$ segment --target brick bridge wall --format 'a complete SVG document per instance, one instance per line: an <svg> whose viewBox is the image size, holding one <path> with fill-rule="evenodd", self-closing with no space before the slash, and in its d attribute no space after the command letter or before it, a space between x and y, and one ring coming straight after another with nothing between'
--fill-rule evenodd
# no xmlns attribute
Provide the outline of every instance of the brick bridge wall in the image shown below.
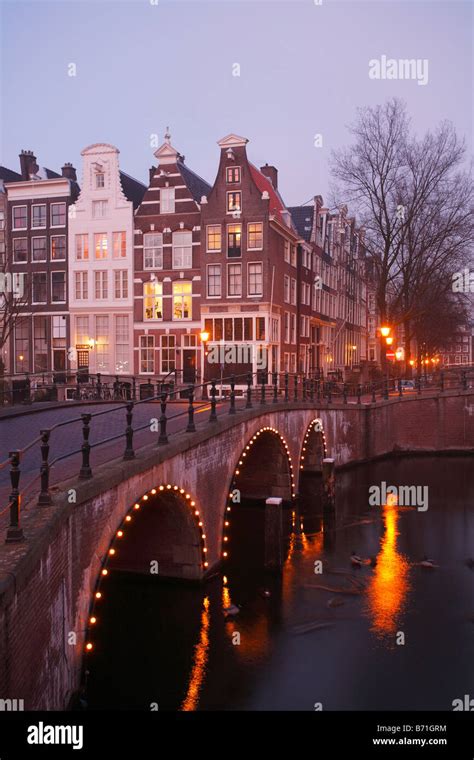
<svg viewBox="0 0 474 760"><path fill-rule="evenodd" d="M285 441L269 430L259 435L276 437L280 453L275 459L275 476L288 452L297 489L301 450L306 429L315 417L322 418L329 456L335 457L338 467L399 451L474 451L474 393L470 391L386 401L377 405L311 408L309 404L270 406L239 412L235 417L227 416L193 434L175 434L167 447L142 449L136 459L129 462L115 461L95 471L93 480L66 482L56 494L53 507L33 509L25 514L24 527L28 539L25 543L0 546L0 698L25 699L25 709L64 709L78 687L90 605L106 554L117 531L138 498L161 485L179 486L175 497L182 500L182 510L191 510L195 526L180 538L164 529L164 535L175 542L175 556L164 560L176 566L183 577L200 576L199 556L207 560L209 571L219 560L229 490L243 450L249 456L242 471L244 487L252 489L252 471L272 464L244 448L263 427L276 429ZM290 491L288 478L273 481L283 495ZM76 504L67 503L69 488L76 488ZM203 556L200 531L205 531L207 553ZM183 515L180 524L190 526L189 516ZM71 632L76 634L76 643L67 643ZM141 499L142 517L148 504Z"/></svg>

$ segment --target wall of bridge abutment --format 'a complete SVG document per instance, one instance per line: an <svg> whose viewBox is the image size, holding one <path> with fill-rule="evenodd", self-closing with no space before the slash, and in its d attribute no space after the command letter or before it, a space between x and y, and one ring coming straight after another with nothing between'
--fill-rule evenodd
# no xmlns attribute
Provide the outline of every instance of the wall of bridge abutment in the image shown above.
<svg viewBox="0 0 474 760"><path fill-rule="evenodd" d="M315 417L322 421L329 455L339 467L396 452L474 451L474 391L391 400L373 405L317 406L304 403L261 407L224 417L192 434L175 434L168 446L144 448L131 462L114 461L96 471L92 480L63 483L56 493L53 506L25 512L24 526L27 542L0 547L0 698L24 699L26 709L64 709L78 687L91 607L110 547L117 546L117 530L127 530L126 515L133 516L134 504L140 503L140 519L146 520L146 509L154 507L142 498L155 490L155 499L171 489L183 509L192 512L194 523L182 519L183 535L165 531L166 541L173 541L170 575L188 579L200 579L221 560L223 529L230 488L238 485L237 471L242 453L246 453L244 468L257 472L262 463L251 447L258 441L264 446L264 437L276 439L282 454L274 461L278 469L289 454L297 493L301 452L305 433ZM73 487L76 497L75 503L68 502L68 495ZM275 486L284 491L285 481L279 480ZM106 584L100 601L106 603ZM157 548L161 537L156 535Z"/></svg>

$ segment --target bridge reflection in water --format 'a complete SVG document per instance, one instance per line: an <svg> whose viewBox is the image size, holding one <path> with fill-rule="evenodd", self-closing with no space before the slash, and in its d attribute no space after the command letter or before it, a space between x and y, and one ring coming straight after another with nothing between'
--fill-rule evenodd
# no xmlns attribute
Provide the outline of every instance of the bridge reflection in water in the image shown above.
<svg viewBox="0 0 474 760"><path fill-rule="evenodd" d="M338 520L324 520L320 513L318 478L307 478L298 503L285 511L286 549L282 576L266 574L263 567L263 508L243 505L232 513L232 556L222 573L209 580L204 587L147 581L130 583L124 578L111 579L108 609L105 605L96 655L90 662L90 681L87 697L90 709L107 707L147 709L149 702L158 701L160 710L265 709L313 709L314 701L322 702L325 709L450 709L452 698L469 692L470 673L466 664L474 660L472 629L472 573L460 559L474 555L474 487L471 476L472 458L455 456L448 462L452 476L448 485L438 459L395 460L360 466L339 475ZM392 502L380 508L368 507L368 487L376 482L430 483L430 506L427 512L403 509ZM343 576L330 574L335 569L366 585L362 594L338 595L310 587L318 584L348 589ZM377 556L376 567L351 568L349 557L353 548L364 557ZM441 567L431 572L412 566L426 554L434 554ZM440 662L446 661L446 650L457 653L440 679ZM396 646L397 631L405 632L407 646ZM226 618L223 609L239 605L238 614ZM315 561L323 560L323 576L315 574ZM126 629L118 623L126 616Z"/></svg>

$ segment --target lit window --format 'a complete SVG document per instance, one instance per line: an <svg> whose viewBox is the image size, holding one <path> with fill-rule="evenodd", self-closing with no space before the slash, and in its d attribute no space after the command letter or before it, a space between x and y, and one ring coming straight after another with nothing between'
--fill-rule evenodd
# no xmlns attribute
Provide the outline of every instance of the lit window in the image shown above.
<svg viewBox="0 0 474 760"><path fill-rule="evenodd" d="M229 184L233 184L240 183L241 179L241 174L240 167L235 166L227 167L226 172L226 182Z"/></svg>
<svg viewBox="0 0 474 760"><path fill-rule="evenodd" d="M51 203L51 227L65 226L66 222L66 203Z"/></svg>
<svg viewBox="0 0 474 760"><path fill-rule="evenodd" d="M148 233L143 235L144 255L144 269L163 269L163 235L160 233Z"/></svg>
<svg viewBox="0 0 474 760"><path fill-rule="evenodd" d="M144 320L163 320L163 301L162 297L163 291L163 287L161 282L151 281L143 283L144 305Z"/></svg>
<svg viewBox="0 0 474 760"><path fill-rule="evenodd" d="M32 227L35 228L42 227L46 227L46 204L39 205L32 205Z"/></svg>
<svg viewBox="0 0 474 760"><path fill-rule="evenodd" d="M170 213L174 213L175 209L175 187L160 188L160 213L163 214Z"/></svg>
<svg viewBox="0 0 474 760"><path fill-rule="evenodd" d="M121 258L126 257L126 232L113 232L113 258Z"/></svg>
<svg viewBox="0 0 474 760"><path fill-rule="evenodd" d="M51 260L66 260L66 237L62 235L60 236L51 236Z"/></svg>
<svg viewBox="0 0 474 760"><path fill-rule="evenodd" d="M174 281L172 285L173 287L173 320L190 320L192 317L192 282Z"/></svg>
<svg viewBox="0 0 474 760"><path fill-rule="evenodd" d="M173 269L192 268L192 232L181 232L174 232L172 237L173 251Z"/></svg>
<svg viewBox="0 0 474 760"><path fill-rule="evenodd" d="M227 232L227 256L230 258L241 258L241 225L239 224L228 225Z"/></svg>
<svg viewBox="0 0 474 760"><path fill-rule="evenodd" d="M241 264L228 264L228 286L227 288L228 296L232 297L237 297L242 295L242 283L241 268Z"/></svg>
<svg viewBox="0 0 474 760"><path fill-rule="evenodd" d="M227 193L227 212L241 212L241 191L231 191Z"/></svg>
<svg viewBox="0 0 474 760"><path fill-rule="evenodd" d="M249 223L247 227L248 237L247 241L247 245L248 249L263 249L263 223Z"/></svg>
<svg viewBox="0 0 474 760"><path fill-rule="evenodd" d="M75 235L76 248L75 246L76 254L76 260L86 260L89 258L88 239L88 235L86 234Z"/></svg>
<svg viewBox="0 0 474 760"><path fill-rule="evenodd" d="M207 252L216 251L221 251L221 240L222 236L221 231L221 225L208 225L207 228Z"/></svg>
<svg viewBox="0 0 474 760"><path fill-rule="evenodd" d="M107 239L107 233L94 233L94 239L95 259L107 259L107 246L108 248Z"/></svg>

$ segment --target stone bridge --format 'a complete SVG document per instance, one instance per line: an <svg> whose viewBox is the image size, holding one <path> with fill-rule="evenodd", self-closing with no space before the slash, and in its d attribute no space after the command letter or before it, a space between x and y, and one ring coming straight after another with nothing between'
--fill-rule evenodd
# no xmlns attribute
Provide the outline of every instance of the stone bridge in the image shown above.
<svg viewBox="0 0 474 760"><path fill-rule="evenodd" d="M239 498L280 496L288 503L298 495L300 473L305 469L320 469L322 455L334 458L338 468L395 453L474 452L474 390L415 395L366 404L271 403L223 416L191 433L179 432L167 446L146 446L130 461L117 460L95 469L92 480L70 480L57 487L52 506L33 509L24 525L26 542L0 546L0 698L24 699L25 709L65 709L78 688L84 656L94 648L94 625L100 625L101 607L107 603L107 584L110 574L122 569L197 580L205 579L232 550L231 530L232 512L238 508Z"/></svg>

